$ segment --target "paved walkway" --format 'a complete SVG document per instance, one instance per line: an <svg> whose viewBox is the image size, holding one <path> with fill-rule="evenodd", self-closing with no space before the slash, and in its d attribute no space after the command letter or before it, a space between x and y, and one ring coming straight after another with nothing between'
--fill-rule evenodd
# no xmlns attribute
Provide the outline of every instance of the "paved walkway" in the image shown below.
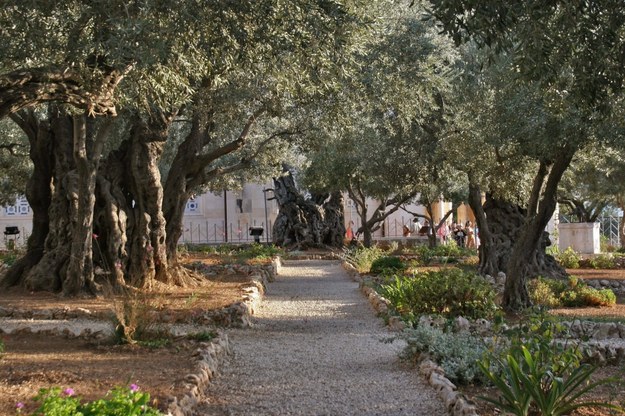
<svg viewBox="0 0 625 416"><path fill-rule="evenodd" d="M359 416L388 415L434 416L445 415L444 407L433 390L421 379L416 371L399 362L397 355L402 346L397 341L391 344L380 342L390 335L365 298L337 261L308 261L286 262L276 282L270 283L265 298L254 320L255 325L252 329L235 330L228 332L236 357L224 366L207 393L210 401L198 408L198 414L225 416L248 415L314 415Z"/></svg>

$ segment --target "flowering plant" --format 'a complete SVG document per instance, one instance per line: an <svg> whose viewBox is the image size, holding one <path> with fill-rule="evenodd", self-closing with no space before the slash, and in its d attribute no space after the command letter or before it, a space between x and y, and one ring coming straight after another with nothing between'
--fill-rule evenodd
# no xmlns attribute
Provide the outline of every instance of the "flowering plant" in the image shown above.
<svg viewBox="0 0 625 416"><path fill-rule="evenodd" d="M156 409L149 406L150 394L139 392L139 388L136 384L132 384L128 387L116 387L103 398L91 402L83 403L71 388L62 389L57 387L46 389L41 389L35 400L42 403L32 415L37 416L43 415L48 416L103 416L107 415L132 416L144 415L149 416L158 416L163 415ZM24 403L17 403L18 414L24 406Z"/></svg>

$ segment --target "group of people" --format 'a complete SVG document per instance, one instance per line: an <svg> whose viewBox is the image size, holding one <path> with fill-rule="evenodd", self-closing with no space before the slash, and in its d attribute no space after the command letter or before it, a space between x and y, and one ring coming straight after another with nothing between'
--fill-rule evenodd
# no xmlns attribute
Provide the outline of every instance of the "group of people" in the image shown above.
<svg viewBox="0 0 625 416"><path fill-rule="evenodd" d="M441 226L438 231L438 235L443 243L447 241L448 237L453 238L457 245L461 247L472 248L477 248L477 229L471 221L467 221L464 225L461 223L452 223L450 227L446 223Z"/></svg>
<svg viewBox="0 0 625 416"><path fill-rule="evenodd" d="M461 223L452 223L451 225L444 223L437 229L437 235L442 243L446 243L452 237L458 246L469 248L477 248L479 243L477 237L478 233L477 227L469 220L464 225ZM408 237L414 234L423 235L427 235L430 227L429 222L426 221L423 226L416 217L410 225L403 225L402 233L404 237ZM353 230L354 223L351 220L346 231L346 237L347 241L353 241L356 237Z"/></svg>

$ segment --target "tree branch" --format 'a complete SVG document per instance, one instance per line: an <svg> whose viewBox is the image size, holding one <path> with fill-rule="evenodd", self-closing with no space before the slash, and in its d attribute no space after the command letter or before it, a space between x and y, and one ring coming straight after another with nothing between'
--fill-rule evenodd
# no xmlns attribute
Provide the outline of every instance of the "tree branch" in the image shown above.
<svg viewBox="0 0 625 416"><path fill-rule="evenodd" d="M35 68L27 70L19 70L0 76L0 119L17 112L22 109L46 102L57 102L69 104L86 111L89 116L104 115L116 115L114 96L115 90L119 83L131 69L132 65L122 70L111 69L104 73L95 92L85 89L86 82L79 73L69 68Z"/></svg>

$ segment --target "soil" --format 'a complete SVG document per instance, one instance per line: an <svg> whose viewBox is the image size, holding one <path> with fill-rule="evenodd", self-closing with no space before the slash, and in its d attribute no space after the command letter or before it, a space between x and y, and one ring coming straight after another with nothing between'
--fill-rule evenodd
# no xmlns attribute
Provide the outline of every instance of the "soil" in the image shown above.
<svg viewBox="0 0 625 416"><path fill-rule="evenodd" d="M138 385L142 391L149 392L154 405L165 411L170 396L181 397L183 379L194 367L195 360L192 356L197 347L197 342L187 339L171 339L166 346L154 347L136 345L116 345L111 341L98 341L37 334L20 333L0 336L4 345L4 352L0 357L0 415L16 415L16 403L22 402L26 405L22 412L28 414L35 410L37 406L33 399L40 389L53 387L72 388L78 396L90 401L102 397L115 386L128 386L133 383ZM208 277L204 286L189 288L165 288L150 293L150 304L174 320L192 315L195 310L216 310L240 301L243 293L242 288L250 279L241 275L216 275ZM17 307L23 310L64 309L75 310L79 308L90 310L96 317L113 316L113 301L103 298L64 298L52 293L27 292L17 287L0 293L0 307ZM201 261L207 264L214 264L218 261L208 256L190 257L186 261Z"/></svg>

